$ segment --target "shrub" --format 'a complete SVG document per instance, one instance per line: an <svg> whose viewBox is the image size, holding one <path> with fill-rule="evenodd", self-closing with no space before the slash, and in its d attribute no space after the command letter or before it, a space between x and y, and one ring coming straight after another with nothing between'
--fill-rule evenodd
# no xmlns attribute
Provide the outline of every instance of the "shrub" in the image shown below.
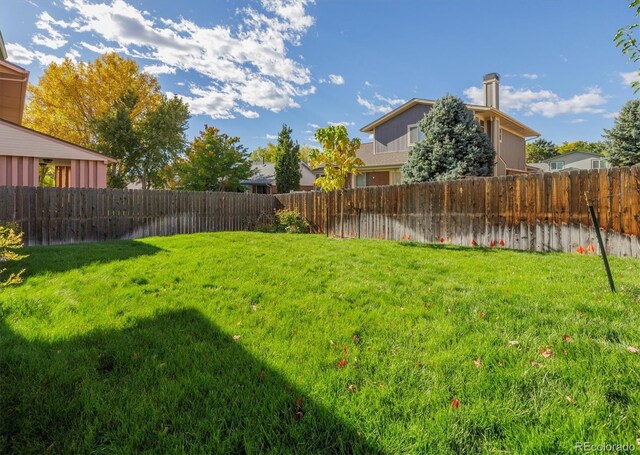
<svg viewBox="0 0 640 455"><path fill-rule="evenodd" d="M299 213L293 210L282 209L277 211L276 210L274 226L276 232L299 233L309 233L309 223L301 217Z"/></svg>
<svg viewBox="0 0 640 455"><path fill-rule="evenodd" d="M0 225L0 264L11 261L17 261L26 257L25 255L19 255L16 251L24 246L22 240L23 234L16 225ZM0 268L0 287L2 287L22 282L22 275L25 270L23 269L16 273L12 273L4 281L1 276L7 269Z"/></svg>

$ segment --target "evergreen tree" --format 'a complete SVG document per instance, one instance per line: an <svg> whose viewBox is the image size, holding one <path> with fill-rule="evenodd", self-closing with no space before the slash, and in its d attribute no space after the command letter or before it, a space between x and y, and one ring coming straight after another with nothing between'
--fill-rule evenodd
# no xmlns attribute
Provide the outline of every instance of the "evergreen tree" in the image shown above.
<svg viewBox="0 0 640 455"><path fill-rule="evenodd" d="M447 95L436 102L428 113L418 124L425 137L409 151L409 158L402 168L403 183L414 183L427 181L456 179L466 176L489 176L493 174L495 152L489 138L462 101L455 96Z"/></svg>
<svg viewBox="0 0 640 455"><path fill-rule="evenodd" d="M558 147L552 142L543 138L539 138L531 142L526 145L526 161L529 163L535 163L543 161L554 156L558 154Z"/></svg>
<svg viewBox="0 0 640 455"><path fill-rule="evenodd" d="M613 128L609 130L605 129L604 137L607 141L607 159L613 166L630 166L640 163L640 100L631 100L624 105L614 123Z"/></svg>
<svg viewBox="0 0 640 455"><path fill-rule="evenodd" d="M277 151L275 159L275 180L278 193L287 193L291 191L298 191L300 188L300 181L302 176L299 163L299 147L298 142L294 143L291 137L292 129L285 124L283 124L278 140Z"/></svg>

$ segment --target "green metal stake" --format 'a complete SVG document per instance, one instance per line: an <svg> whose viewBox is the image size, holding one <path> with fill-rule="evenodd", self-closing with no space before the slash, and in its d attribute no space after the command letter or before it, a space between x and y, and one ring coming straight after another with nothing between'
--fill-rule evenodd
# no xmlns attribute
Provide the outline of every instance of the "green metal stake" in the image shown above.
<svg viewBox="0 0 640 455"><path fill-rule="evenodd" d="M589 212L596 234L597 239L599 244L600 250L611 291L614 293L616 292L615 286L607 256L604 243L601 236L599 225L595 212L593 205L593 201L589 194L589 192L585 192L585 196L587 203Z"/></svg>

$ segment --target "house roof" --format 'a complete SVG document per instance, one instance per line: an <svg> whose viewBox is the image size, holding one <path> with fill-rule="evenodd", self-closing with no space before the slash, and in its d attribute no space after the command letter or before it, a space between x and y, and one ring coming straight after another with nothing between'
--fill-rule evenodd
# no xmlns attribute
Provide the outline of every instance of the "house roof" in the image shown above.
<svg viewBox="0 0 640 455"><path fill-rule="evenodd" d="M22 126L0 118L0 155L13 156L24 156L48 159L53 159L102 161L105 163L117 163L116 159L94 151Z"/></svg>
<svg viewBox="0 0 640 455"><path fill-rule="evenodd" d="M526 138L540 136L540 133L532 129L500 110L486 106L470 104L465 105L476 114L485 114L499 117L504 126ZM432 106L436 100L432 100L417 98L413 98L400 106L367 125L363 127L360 131L366 133L372 133L376 127L382 124L417 105L427 105Z"/></svg>
<svg viewBox="0 0 640 455"><path fill-rule="evenodd" d="M23 114L25 99L28 84L29 74L27 70L0 58L0 119L4 119L14 123L21 123Z"/></svg>
<svg viewBox="0 0 640 455"><path fill-rule="evenodd" d="M542 163L547 163L558 159L577 154L581 154L590 156L596 158L607 159L604 155L593 152L575 150L577 151L573 151L561 154L555 156L542 161Z"/></svg>

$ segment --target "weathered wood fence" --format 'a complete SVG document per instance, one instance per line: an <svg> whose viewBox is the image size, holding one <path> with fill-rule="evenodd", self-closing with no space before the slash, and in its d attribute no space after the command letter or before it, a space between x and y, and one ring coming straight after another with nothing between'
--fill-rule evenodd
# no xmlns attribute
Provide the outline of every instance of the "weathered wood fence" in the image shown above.
<svg viewBox="0 0 640 455"><path fill-rule="evenodd" d="M338 236L501 247L533 251L598 252L598 246L588 213L585 191L592 197L608 253L617 256L640 257L640 168L636 166L631 168L615 168L599 170L560 172L530 175L467 179L454 181L392 186L359 188L326 193L314 192L285 194L276 196L284 207L299 211L319 231Z"/></svg>
<svg viewBox="0 0 640 455"><path fill-rule="evenodd" d="M254 194L143 190L40 188L27 187L0 187L0 222L15 222L22 228L26 245L55 244L135 238L200 232L246 230L257 224L269 221L278 202L273 196Z"/></svg>

